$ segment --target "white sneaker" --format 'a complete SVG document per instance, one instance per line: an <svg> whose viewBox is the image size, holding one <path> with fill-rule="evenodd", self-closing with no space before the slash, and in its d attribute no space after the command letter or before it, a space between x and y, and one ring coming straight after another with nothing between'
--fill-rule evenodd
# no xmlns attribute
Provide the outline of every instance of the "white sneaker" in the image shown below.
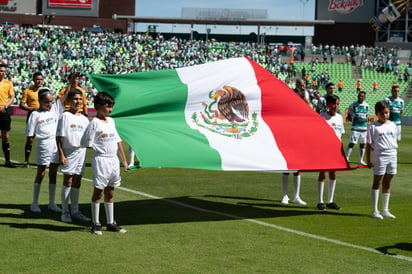
<svg viewBox="0 0 412 274"><path fill-rule="evenodd" d="M284 195L281 201L281 203L286 205L289 204L289 199L288 195Z"/></svg>
<svg viewBox="0 0 412 274"><path fill-rule="evenodd" d="M30 210L35 213L40 213L41 211L40 207L37 205L39 204L33 203L30 205Z"/></svg>
<svg viewBox="0 0 412 274"><path fill-rule="evenodd" d="M362 160L358 162L358 165L367 165L367 163Z"/></svg>
<svg viewBox="0 0 412 274"><path fill-rule="evenodd" d="M383 219L383 217L379 212L375 211L373 211L371 215L371 217L378 219Z"/></svg>
<svg viewBox="0 0 412 274"><path fill-rule="evenodd" d="M49 204L48 206L48 210L59 213L62 212L62 209L58 206L55 204Z"/></svg>
<svg viewBox="0 0 412 274"><path fill-rule="evenodd" d="M82 214L79 210L77 213L71 215L72 219L83 222L90 222L91 220L91 219Z"/></svg>
<svg viewBox="0 0 412 274"><path fill-rule="evenodd" d="M384 210L386 211L382 211L382 216L389 219L395 219L396 217L396 216L392 214L388 211Z"/></svg>
<svg viewBox="0 0 412 274"><path fill-rule="evenodd" d="M69 213L70 212L65 212L63 213L62 213L61 217L61 221L67 223L72 223L72 219Z"/></svg>
<svg viewBox="0 0 412 274"><path fill-rule="evenodd" d="M299 197L298 197L293 199L293 203L301 205L306 205L308 204Z"/></svg>

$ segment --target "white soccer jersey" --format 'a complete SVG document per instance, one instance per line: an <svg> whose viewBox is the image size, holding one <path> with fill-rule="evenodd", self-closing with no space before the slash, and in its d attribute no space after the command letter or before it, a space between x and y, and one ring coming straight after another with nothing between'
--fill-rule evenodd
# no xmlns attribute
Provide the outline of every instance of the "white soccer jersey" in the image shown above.
<svg viewBox="0 0 412 274"><path fill-rule="evenodd" d="M93 118L87 127L81 140L81 145L85 147L89 147L93 149L95 153L95 156L102 155L107 156L105 157L116 156L117 158L117 143L121 141L120 137L117 132L114 121L111 117L107 117L105 122L97 118Z"/></svg>
<svg viewBox="0 0 412 274"><path fill-rule="evenodd" d="M26 128L26 136L36 136L36 139L40 140L52 138L55 138L56 134L57 125L59 116L64 110L60 100L56 100L52 106L50 111L41 111L37 110L33 111L28 120Z"/></svg>
<svg viewBox="0 0 412 274"><path fill-rule="evenodd" d="M337 113L333 116L332 116L327 112L322 112L320 114L332 128L339 139L341 139L343 133L344 135L345 131L344 126L342 115L341 115L338 113Z"/></svg>
<svg viewBox="0 0 412 274"><path fill-rule="evenodd" d="M394 122L388 121L387 123L383 124L378 121L375 121L369 125L367 133L367 144L371 144L372 148L376 151L390 150L397 149L398 145L397 144L397 128Z"/></svg>
<svg viewBox="0 0 412 274"><path fill-rule="evenodd" d="M70 150L78 148L81 146L80 142L84 132L89 124L89 120L84 115L80 114L74 114L68 111L62 113L59 119L58 124L56 135L62 137L62 145L63 149L70 149Z"/></svg>

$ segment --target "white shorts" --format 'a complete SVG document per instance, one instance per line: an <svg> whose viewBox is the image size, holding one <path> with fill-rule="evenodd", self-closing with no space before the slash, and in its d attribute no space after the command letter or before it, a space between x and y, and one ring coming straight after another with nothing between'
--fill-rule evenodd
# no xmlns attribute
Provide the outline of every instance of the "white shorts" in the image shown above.
<svg viewBox="0 0 412 274"><path fill-rule="evenodd" d="M46 139L36 140L36 164L38 165L49 166L50 163L58 164L59 162L59 156L56 143L56 139L54 138L48 138L50 139Z"/></svg>
<svg viewBox="0 0 412 274"><path fill-rule="evenodd" d="M375 150L374 157L374 165L373 167L375 176L376 175L381 175L388 174L393 175L397 174L397 152L395 148L394 150L376 151Z"/></svg>
<svg viewBox="0 0 412 274"><path fill-rule="evenodd" d="M103 190L109 186L113 187L117 187L121 185L120 168L120 164L119 160L117 156L110 157L100 156L93 156L91 163L92 167L92 171L93 183L96 188Z"/></svg>
<svg viewBox="0 0 412 274"><path fill-rule="evenodd" d="M350 132L350 136L349 141L350 143L357 144L359 142L361 144L365 144L366 142L366 138L367 132L362 132L351 130Z"/></svg>
<svg viewBox="0 0 412 274"><path fill-rule="evenodd" d="M66 156L67 161L66 165L60 165L62 174L75 175L82 175L84 171L84 164L86 152L86 148L77 148L73 150L64 150L65 158Z"/></svg>

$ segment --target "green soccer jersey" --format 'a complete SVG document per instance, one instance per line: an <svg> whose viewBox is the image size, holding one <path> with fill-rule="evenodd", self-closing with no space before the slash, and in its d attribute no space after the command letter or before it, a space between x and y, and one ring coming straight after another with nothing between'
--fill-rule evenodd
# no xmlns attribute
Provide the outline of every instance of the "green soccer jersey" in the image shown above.
<svg viewBox="0 0 412 274"><path fill-rule="evenodd" d="M400 98L396 98L396 99L391 96L390 96L385 99L385 100L390 106L390 120L400 127L401 123L401 114L404 108L404 100Z"/></svg>
<svg viewBox="0 0 412 274"><path fill-rule="evenodd" d="M356 101L349 106L348 112L352 120L352 125L351 130L363 132L367 132L367 117L369 113L369 104L365 102L360 103Z"/></svg>

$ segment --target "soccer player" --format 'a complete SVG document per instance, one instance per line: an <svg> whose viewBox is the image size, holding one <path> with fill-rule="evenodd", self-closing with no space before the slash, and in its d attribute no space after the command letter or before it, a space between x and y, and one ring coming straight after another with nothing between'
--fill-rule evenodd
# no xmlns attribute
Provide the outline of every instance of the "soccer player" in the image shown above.
<svg viewBox="0 0 412 274"><path fill-rule="evenodd" d="M114 204L113 199L115 188L121 185L121 181L119 160L116 153L119 152L125 171L128 171L128 165L122 145L121 140L116 129L114 121L110 116L113 106L115 102L113 97L109 94L104 92L99 92L94 99L94 103L97 114L91 121L85 131L80 143L86 147L94 149L94 154L92 158L92 178L94 186L91 203L92 221L91 234L102 235L102 226L99 219L100 207L100 201L104 193L104 206L106 214L107 230L112 232L125 233L126 231L117 224L114 217Z"/></svg>
<svg viewBox="0 0 412 274"><path fill-rule="evenodd" d="M359 159L358 161L359 165L366 165L363 159L364 159L366 139L367 123L367 117L369 113L369 103L365 102L366 94L363 90L358 93L358 100L350 105L348 109L348 115L350 120L352 121L352 125L350 135L350 142L347 149L346 153L346 157L348 161L349 161L352 150L355 144L360 143L359 148Z"/></svg>
<svg viewBox="0 0 412 274"><path fill-rule="evenodd" d="M390 113L390 106L386 101L376 102L375 110L378 120L369 125L367 133L366 160L369 167L373 167L374 177L371 191L372 205L372 212L371 217L379 219L387 218L391 219L395 219L395 215L391 214L389 210L390 188L393 176L397 174L397 126L391 121L389 121ZM382 184L382 213L381 215L378 209L379 189ZM373 151L373 164L371 161L371 151Z"/></svg>
<svg viewBox="0 0 412 274"><path fill-rule="evenodd" d="M403 111L405 104L403 99L399 97L400 93L400 87L397 85L393 85L391 89L391 94L393 95L388 97L384 100L389 104L390 108L390 115L389 120L395 123L397 127L397 140L400 141L401 139L401 116L403 115Z"/></svg>

